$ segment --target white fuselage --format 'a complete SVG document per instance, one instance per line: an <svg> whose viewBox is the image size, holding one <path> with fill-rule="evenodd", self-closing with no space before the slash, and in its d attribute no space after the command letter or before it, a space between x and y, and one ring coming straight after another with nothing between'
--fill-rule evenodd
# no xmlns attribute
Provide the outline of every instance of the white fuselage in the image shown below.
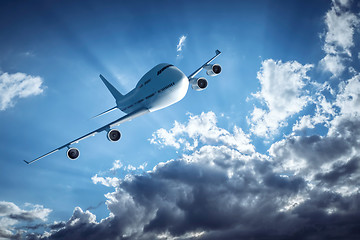
<svg viewBox="0 0 360 240"><path fill-rule="evenodd" d="M135 88L128 93L122 98L117 100L117 107L122 111L126 113L130 113L141 108L146 108L151 112L164 108L181 100L186 95L189 85L189 81L186 75L176 67L169 64L164 63L156 66L144 75L137 84Z"/></svg>

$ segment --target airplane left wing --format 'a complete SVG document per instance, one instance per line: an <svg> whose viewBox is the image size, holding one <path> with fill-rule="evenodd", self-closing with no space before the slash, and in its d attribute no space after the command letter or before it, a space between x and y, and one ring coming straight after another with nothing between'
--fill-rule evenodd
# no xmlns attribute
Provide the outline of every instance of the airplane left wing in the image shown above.
<svg viewBox="0 0 360 240"><path fill-rule="evenodd" d="M87 138L95 135L103 131L108 130L123 123L145 114L149 112L150 111L146 108L141 108L118 119L110 123L91 132L74 140L63 145L62 146L51 151L31 161L28 161L24 160L25 163L30 164L39 160L66 147L70 147L69 146Z"/></svg>

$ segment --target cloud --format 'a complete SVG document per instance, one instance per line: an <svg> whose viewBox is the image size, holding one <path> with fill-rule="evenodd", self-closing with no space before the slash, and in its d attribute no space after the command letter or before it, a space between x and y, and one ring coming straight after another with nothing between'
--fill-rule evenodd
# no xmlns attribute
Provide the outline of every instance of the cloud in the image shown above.
<svg viewBox="0 0 360 240"><path fill-rule="evenodd" d="M114 171L123 167L123 165L120 160L116 160L113 164L113 166L110 170L110 171Z"/></svg>
<svg viewBox="0 0 360 240"><path fill-rule="evenodd" d="M181 59L182 57L182 53L184 45L185 47L185 42L187 38L187 36L183 35L179 38L179 41L177 45L177 59Z"/></svg>
<svg viewBox="0 0 360 240"><path fill-rule="evenodd" d="M110 187L110 186L115 187L118 185L119 181L120 180L116 177L101 177L97 174L91 178L92 182L95 184L99 183L105 186Z"/></svg>
<svg viewBox="0 0 360 240"><path fill-rule="evenodd" d="M334 77L335 76L339 76L345 69L345 66L343 62L343 58L338 55L327 54L320 62L320 64L323 68L323 69L332 73Z"/></svg>
<svg viewBox="0 0 360 240"><path fill-rule="evenodd" d="M175 123L173 128L165 131L174 137L174 141L179 143L179 148L186 153L177 159L159 163L154 169L145 173L128 175L123 179L119 179L113 191L106 194L109 216L97 222L94 214L76 207L73 216L58 228L54 228L47 234L46 239L72 238L91 239L242 239L258 238L293 239L354 238L359 235L352 226L360 219L360 213L355 210L358 206L360 173L359 168L360 151L355 147L359 145L360 133L360 121L355 118L344 118L340 121L331 121L330 131L324 136L292 136L273 144L268 155L257 153L247 141L242 142L249 151L244 151L240 144L233 144L229 139L237 139L237 135L244 132L237 126L238 131L229 132L217 125L216 116L212 111L198 115L190 115L186 123ZM190 150L185 142L180 142L180 138L190 142L197 138L199 145ZM167 140L158 136L156 131L153 136L157 144L167 146ZM34 239L41 239L44 235L30 235Z"/></svg>
<svg viewBox="0 0 360 240"><path fill-rule="evenodd" d="M113 164L113 167L109 169L109 171L104 172L100 172L94 175L91 179L94 184L98 184L99 183L107 187L118 187L120 180L121 182L120 178L115 176L117 173L121 171L123 173L129 173L129 172L133 173L137 172L144 171L147 165L147 162L145 162L139 166L137 167L130 164L126 166L123 165L120 160L115 160ZM111 177L107 176L103 177L104 175L109 174L115 175Z"/></svg>
<svg viewBox="0 0 360 240"><path fill-rule="evenodd" d="M184 35L182 35L179 39L179 41L177 45L177 52L181 52L183 50L182 48L184 47L185 43L187 37Z"/></svg>
<svg viewBox="0 0 360 240"><path fill-rule="evenodd" d="M342 82L339 87L339 93L337 96L335 104L336 105L340 108L341 114L342 115L348 116L350 115L356 117L360 116L360 107L359 109L360 103L360 74L357 74L347 81L346 82Z"/></svg>
<svg viewBox="0 0 360 240"><path fill-rule="evenodd" d="M306 73L314 66L310 64L303 65L295 61L288 62L276 61L269 59L263 61L261 69L257 75L261 85L261 90L253 95L264 103L267 109L255 107L249 119L251 127L251 132L262 137L269 137L277 133L279 128L286 125L286 119L296 113L300 112L307 103L311 100L308 93L304 88L309 80L309 78Z"/></svg>
<svg viewBox="0 0 360 240"><path fill-rule="evenodd" d="M5 110L15 104L15 98L25 98L34 95L38 95L43 92L42 84L43 82L42 78L38 76L33 76L18 72L14 74L4 73L0 73L0 110Z"/></svg>
<svg viewBox="0 0 360 240"><path fill-rule="evenodd" d="M164 129L160 129L155 132L150 140L151 144L157 144L161 146L171 146L179 149L182 145L187 150L193 151L195 149L201 144L216 144L228 146L234 148L243 153L249 154L254 152L255 150L248 135L244 133L242 129L234 126L233 133L217 126L217 118L214 112L210 112L206 113L202 113L197 116L190 115L189 120L187 124L182 124L175 121L173 128L168 131ZM185 140L190 138L191 141Z"/></svg>
<svg viewBox="0 0 360 240"><path fill-rule="evenodd" d="M301 117L299 121L297 121L295 125L294 125L292 130L295 131L303 130L309 128L313 128L315 127L312 122L311 116L307 115L305 115Z"/></svg>
<svg viewBox="0 0 360 240"><path fill-rule="evenodd" d="M4 239L13 238L15 239L20 237L23 231L18 231L14 234L15 225L25 222L43 221L47 221L48 216L52 210L47 208L45 208L41 205L35 205L27 203L25 205L26 210L20 208L12 202L0 201L0 238L6 238Z"/></svg>
<svg viewBox="0 0 360 240"><path fill-rule="evenodd" d="M334 77L340 76L345 69L345 60L349 61L352 55L350 50L354 45L354 40L353 40L355 31L360 23L360 18L355 14L348 9L352 2L343 0L339 1L334 0L332 8L327 12L325 18L325 22L327 29L325 36L325 40L324 44L323 49L326 54L326 56L320 61L320 65L324 68L323 69L332 73Z"/></svg>

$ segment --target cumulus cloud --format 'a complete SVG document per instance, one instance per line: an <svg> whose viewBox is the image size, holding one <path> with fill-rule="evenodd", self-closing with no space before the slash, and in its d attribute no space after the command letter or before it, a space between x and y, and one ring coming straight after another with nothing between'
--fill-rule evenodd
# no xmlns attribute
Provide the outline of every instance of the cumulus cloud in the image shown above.
<svg viewBox="0 0 360 240"><path fill-rule="evenodd" d="M347 81L340 84L340 88L339 93L337 96L335 104L340 108L341 114L342 115L347 115L345 116L351 115L355 117L356 117L360 116L360 74L358 74L353 77Z"/></svg>
<svg viewBox="0 0 360 240"><path fill-rule="evenodd" d="M102 177L97 175L99 174L95 174L91 179L94 184L100 183L101 184L108 187L113 186L111 187L116 187L118 185L119 179L116 177Z"/></svg>
<svg viewBox="0 0 360 240"><path fill-rule="evenodd" d="M197 148L201 144L210 143L224 145L232 147L243 153L251 153L255 151L255 149L250 140L249 135L245 134L241 128L234 126L233 133L217 126L217 118L214 112L210 112L195 116L190 115L189 120L187 124L182 124L175 121L173 128L168 131L164 129L160 129L155 132L150 140L151 143L160 145L161 146L171 146L178 149L182 146L184 146L186 150L190 150L192 151ZM190 137L191 141L186 140Z"/></svg>
<svg viewBox="0 0 360 240"><path fill-rule="evenodd" d="M257 75L261 85L261 90L253 95L263 102L268 109L265 109L256 107L255 106L250 118L251 129L252 133L262 137L269 137L276 133L279 128L286 125L286 119L296 113L300 112L303 108L310 100L309 93L304 88L309 80L309 78L306 73L314 66L310 64L303 65L295 61L288 62L276 61L269 59L262 62L262 66Z"/></svg>
<svg viewBox="0 0 360 240"><path fill-rule="evenodd" d="M25 204L25 209L22 209L13 203L12 202L0 201L0 239L8 239L19 238L24 231L19 231L13 232L16 230L15 225L26 222L43 221L47 221L48 216L52 210L47 208L45 208L41 205L35 205L28 203Z"/></svg>
<svg viewBox="0 0 360 240"><path fill-rule="evenodd" d="M345 68L345 61L350 59L352 55L350 50L354 45L354 39L353 39L355 31L359 25L360 19L356 14L353 13L348 9L352 2L343 0L339 1L334 0L332 8L326 14L325 18L325 22L327 29L325 35L325 40L323 48L326 55L320 62L320 63L324 70L331 72L335 77L340 75L344 70Z"/></svg>
<svg viewBox="0 0 360 240"><path fill-rule="evenodd" d="M0 73L0 110L5 110L15 104L15 98L25 98L33 95L37 95L43 92L42 84L43 82L42 78L38 76L33 76L18 72L14 74L4 73Z"/></svg>
<svg viewBox="0 0 360 240"><path fill-rule="evenodd" d="M293 131L297 131L302 130L309 128L313 128L315 127L312 122L311 116L307 115L305 115L301 117L296 123L293 127Z"/></svg>
<svg viewBox="0 0 360 240"><path fill-rule="evenodd" d="M331 72L333 75L334 76L338 76L345 70L345 66L343 62L343 58L338 55L334 55L328 54L320 61L320 63L324 70Z"/></svg>

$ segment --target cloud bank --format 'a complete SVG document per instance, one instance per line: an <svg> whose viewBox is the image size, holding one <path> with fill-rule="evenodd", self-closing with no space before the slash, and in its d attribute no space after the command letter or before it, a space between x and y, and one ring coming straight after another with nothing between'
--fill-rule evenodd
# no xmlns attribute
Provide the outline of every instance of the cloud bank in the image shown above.
<svg viewBox="0 0 360 240"><path fill-rule="evenodd" d="M217 125L217 116L212 112L191 115L186 123L175 122L173 129L154 132L152 142L163 147L171 147L184 152L181 157L160 163L152 170L142 174L129 174L123 179L118 179L113 191L106 194L106 204L110 212L107 218L97 221L92 213L77 207L69 220L62 223L60 228L54 228L42 235L31 235L32 239L65 239L69 238L86 239L240 239L260 238L291 239L312 239L339 238L354 239L358 236L357 223L360 218L359 207L360 153L358 148L360 141L360 120L352 115L345 114L353 103L340 101L347 93L348 86L353 83L349 81L344 87L334 104L342 103L341 113L331 121L327 135L291 136L272 144L267 155L257 153L250 139L238 126L232 133ZM189 149L186 141L199 142ZM241 144L233 144L231 139L240 139ZM114 166L120 163L115 161Z"/></svg>

